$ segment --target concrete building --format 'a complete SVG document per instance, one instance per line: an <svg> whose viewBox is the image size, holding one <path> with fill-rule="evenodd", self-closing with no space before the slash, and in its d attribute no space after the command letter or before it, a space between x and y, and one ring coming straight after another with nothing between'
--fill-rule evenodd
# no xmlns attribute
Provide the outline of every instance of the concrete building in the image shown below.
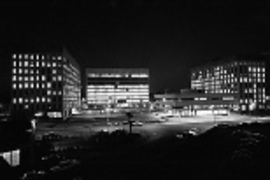
<svg viewBox="0 0 270 180"><path fill-rule="evenodd" d="M223 94L237 94L237 99L239 100L240 110L244 112L247 112L254 109L254 105L258 109L265 109L266 79L266 69L264 60L263 56L257 56L237 56L233 58L225 59L220 60L206 65L194 68L191 71L191 88L193 89L200 90L208 94L218 93Z"/></svg>
<svg viewBox="0 0 270 180"><path fill-rule="evenodd" d="M217 114L222 113L228 114L230 110L237 109L238 107L238 102L237 95L235 94L228 94L220 93L212 94L208 94L192 91L191 92L187 92L179 94L158 94L154 95L155 99L155 101L153 104L155 108L167 109L169 110L173 109L187 116L194 115L207 114L212 114L214 109Z"/></svg>
<svg viewBox="0 0 270 180"><path fill-rule="evenodd" d="M71 108L75 107L80 103L81 95L81 78L79 65L67 50L64 48L62 52L52 53L18 53L12 55L13 64L12 73L12 112L27 110L31 113L31 116L38 112L48 112L48 115L54 117L66 117L70 115Z"/></svg>
<svg viewBox="0 0 270 180"><path fill-rule="evenodd" d="M117 106L129 106L135 104L141 103L145 103L149 102L149 69L130 69L110 68L106 68L98 69L96 68L86 69L86 99L88 104L93 104L104 105L113 104Z"/></svg>

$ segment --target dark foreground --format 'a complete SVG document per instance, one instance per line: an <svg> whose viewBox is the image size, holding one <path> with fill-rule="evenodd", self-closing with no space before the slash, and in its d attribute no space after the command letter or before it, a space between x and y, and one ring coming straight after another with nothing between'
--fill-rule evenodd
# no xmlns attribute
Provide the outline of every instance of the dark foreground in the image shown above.
<svg viewBox="0 0 270 180"><path fill-rule="evenodd" d="M107 179L111 180L128 179L229 179L240 178L269 179L270 175L268 171L270 155L270 123L252 123L232 126L226 125L220 125L198 136L186 133L162 138L154 141L150 141L145 137L135 134L131 135L124 131L119 131L112 133L102 132L95 135L88 139L78 142L75 148L69 148L56 151L50 151L50 154L64 156L69 159L75 159L81 162L70 168L65 168L55 172L50 172L46 175L32 179L55 179L78 180L96 180ZM38 159L34 169L45 169L45 165L38 161ZM1 180L8 176L6 179L11 179L6 170L6 173L2 173ZM50 144L47 139L43 143ZM21 172L20 178L24 172Z"/></svg>

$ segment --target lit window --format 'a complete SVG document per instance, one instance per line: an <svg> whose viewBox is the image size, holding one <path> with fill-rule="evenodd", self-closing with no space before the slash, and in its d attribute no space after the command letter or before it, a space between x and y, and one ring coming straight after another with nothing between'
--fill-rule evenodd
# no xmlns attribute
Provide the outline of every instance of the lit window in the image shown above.
<svg viewBox="0 0 270 180"><path fill-rule="evenodd" d="M56 63L54 61L53 66L54 67L56 67Z"/></svg>
<svg viewBox="0 0 270 180"><path fill-rule="evenodd" d="M60 91L59 90L58 95L61 95L63 93Z"/></svg>
<svg viewBox="0 0 270 180"><path fill-rule="evenodd" d="M46 78L44 74L42 77L42 81L46 81Z"/></svg>
<svg viewBox="0 0 270 180"><path fill-rule="evenodd" d="M13 61L13 66L16 67L16 61Z"/></svg>
<svg viewBox="0 0 270 180"><path fill-rule="evenodd" d="M57 73L56 69L53 69L52 72L52 74L56 74Z"/></svg>
<svg viewBox="0 0 270 180"><path fill-rule="evenodd" d="M21 53L20 55L19 53L19 59L23 58L22 57Z"/></svg>
<svg viewBox="0 0 270 180"><path fill-rule="evenodd" d="M56 95L56 91L53 91L53 95Z"/></svg>
<svg viewBox="0 0 270 180"><path fill-rule="evenodd" d="M58 56L58 60L61 60L63 58L60 56Z"/></svg>
<svg viewBox="0 0 270 180"><path fill-rule="evenodd" d="M42 84L42 88L45 88L45 84L43 82Z"/></svg>
<svg viewBox="0 0 270 180"><path fill-rule="evenodd" d="M39 62L37 60L36 65L38 68L39 66Z"/></svg>
<svg viewBox="0 0 270 180"><path fill-rule="evenodd" d="M32 61L34 59L34 55L31 55L30 58Z"/></svg>
<svg viewBox="0 0 270 180"><path fill-rule="evenodd" d="M30 88L34 88L34 83L31 83L30 86Z"/></svg>
<svg viewBox="0 0 270 180"><path fill-rule="evenodd" d="M23 101L23 99L21 98L19 98L19 103L22 103Z"/></svg>
<svg viewBox="0 0 270 180"><path fill-rule="evenodd" d="M42 102L45 102L46 101L45 97L42 97Z"/></svg>
<svg viewBox="0 0 270 180"><path fill-rule="evenodd" d="M39 60L39 55L36 55L36 59Z"/></svg>
<svg viewBox="0 0 270 180"><path fill-rule="evenodd" d="M42 67L45 67L45 62L42 62Z"/></svg>
<svg viewBox="0 0 270 180"><path fill-rule="evenodd" d="M23 79L20 75L19 77L19 81L23 81Z"/></svg>
<svg viewBox="0 0 270 180"><path fill-rule="evenodd" d="M56 81L56 77L51 78L54 80L52 81Z"/></svg>
<svg viewBox="0 0 270 180"><path fill-rule="evenodd" d="M39 81L39 76L36 76L36 80Z"/></svg>
<svg viewBox="0 0 270 180"><path fill-rule="evenodd" d="M47 92L47 95L51 95L51 91L49 89Z"/></svg>
<svg viewBox="0 0 270 180"><path fill-rule="evenodd" d="M22 69L20 68L18 73L21 74L22 74Z"/></svg>
<svg viewBox="0 0 270 180"><path fill-rule="evenodd" d="M13 54L12 58L13 56L13 59L16 59L16 54Z"/></svg>
<svg viewBox="0 0 270 180"><path fill-rule="evenodd" d="M24 57L26 59L28 59L28 54L25 54Z"/></svg>
<svg viewBox="0 0 270 180"><path fill-rule="evenodd" d="M28 81L28 77L27 76L23 78L25 79L23 80Z"/></svg>
<svg viewBox="0 0 270 180"><path fill-rule="evenodd" d="M37 88L39 88L39 83L36 84Z"/></svg>
<svg viewBox="0 0 270 180"><path fill-rule="evenodd" d="M24 86L26 88L28 88L28 83L25 83Z"/></svg>
<svg viewBox="0 0 270 180"><path fill-rule="evenodd" d="M24 72L26 74L28 74L28 69L25 69Z"/></svg>
<svg viewBox="0 0 270 180"><path fill-rule="evenodd" d="M34 103L34 99L32 97L31 99L31 103Z"/></svg>
<svg viewBox="0 0 270 180"><path fill-rule="evenodd" d="M13 84L13 89L16 89L16 84Z"/></svg>
<svg viewBox="0 0 270 180"><path fill-rule="evenodd" d="M12 78L13 81L16 81L16 77L15 74Z"/></svg>
<svg viewBox="0 0 270 180"><path fill-rule="evenodd" d="M19 67L23 66L22 65L22 62L20 60L19 62Z"/></svg>
<svg viewBox="0 0 270 180"><path fill-rule="evenodd" d="M19 84L19 89L22 89L22 84Z"/></svg>
<svg viewBox="0 0 270 180"><path fill-rule="evenodd" d="M51 88L51 83L49 82L47 82L47 88Z"/></svg>
<svg viewBox="0 0 270 180"><path fill-rule="evenodd" d="M16 98L13 98L13 104L16 104Z"/></svg>
<svg viewBox="0 0 270 180"><path fill-rule="evenodd" d="M34 81L34 76L30 76L30 81Z"/></svg>
<svg viewBox="0 0 270 180"><path fill-rule="evenodd" d="M34 74L34 70L32 68L30 71L30 74Z"/></svg>
<svg viewBox="0 0 270 180"><path fill-rule="evenodd" d="M36 102L39 102L40 100L38 96L36 99Z"/></svg>
<svg viewBox="0 0 270 180"><path fill-rule="evenodd" d="M47 102L51 103L49 102L51 102L51 98L47 98Z"/></svg>
<svg viewBox="0 0 270 180"><path fill-rule="evenodd" d="M62 80L62 76L60 74L58 77L58 81L61 81Z"/></svg>
<svg viewBox="0 0 270 180"><path fill-rule="evenodd" d="M45 58L43 54L42 57L43 61Z"/></svg>
<svg viewBox="0 0 270 180"><path fill-rule="evenodd" d="M47 67L51 67L51 63L47 63Z"/></svg>

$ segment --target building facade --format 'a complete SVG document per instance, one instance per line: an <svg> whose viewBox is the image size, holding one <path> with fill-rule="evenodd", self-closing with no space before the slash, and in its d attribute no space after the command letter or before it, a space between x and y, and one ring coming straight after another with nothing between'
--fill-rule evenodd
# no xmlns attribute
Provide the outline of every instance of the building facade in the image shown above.
<svg viewBox="0 0 270 180"><path fill-rule="evenodd" d="M38 112L46 112L50 113L49 116L58 117L66 117L70 114L71 108L75 107L79 104L81 97L81 78L79 65L66 49L63 49L63 51L59 53L20 53L12 55L13 64L12 71L12 111L28 110L32 115Z"/></svg>
<svg viewBox="0 0 270 180"><path fill-rule="evenodd" d="M132 104L141 103L147 103L149 100L149 69L126 69L112 68L110 69L106 68L102 69L98 69L94 68L95 69L86 69L86 88L87 104L97 104L104 105L113 104L119 106L128 106Z"/></svg>
<svg viewBox="0 0 270 180"><path fill-rule="evenodd" d="M194 89L203 91L207 94L215 93L230 94L237 94L239 102L239 107L241 111L246 111L253 110L255 107L250 105L256 105L256 109L265 109L266 78L266 70L265 61L243 60L236 58L231 58L233 59L228 59L192 69L191 74L191 88Z"/></svg>

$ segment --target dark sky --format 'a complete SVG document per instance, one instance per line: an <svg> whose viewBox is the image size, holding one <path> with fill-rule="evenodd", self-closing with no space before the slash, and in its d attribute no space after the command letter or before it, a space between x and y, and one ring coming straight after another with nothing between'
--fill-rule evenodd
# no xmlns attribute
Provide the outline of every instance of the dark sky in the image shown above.
<svg viewBox="0 0 270 180"><path fill-rule="evenodd" d="M189 87L189 68L200 65L214 58L246 53L270 52L270 7L267 0L263 1L197 0L199 1L185 0L73 0L68 1L60 0L32 1L28 0L14 1L10 0L6 2L0 1L0 24L1 82L7 82L9 66L7 54L13 52L35 50L39 47L57 47L65 46L83 67L149 67L151 72L151 91L160 91L167 89L174 91ZM2 83L0 91L0 96L10 91L5 87L9 83Z"/></svg>

